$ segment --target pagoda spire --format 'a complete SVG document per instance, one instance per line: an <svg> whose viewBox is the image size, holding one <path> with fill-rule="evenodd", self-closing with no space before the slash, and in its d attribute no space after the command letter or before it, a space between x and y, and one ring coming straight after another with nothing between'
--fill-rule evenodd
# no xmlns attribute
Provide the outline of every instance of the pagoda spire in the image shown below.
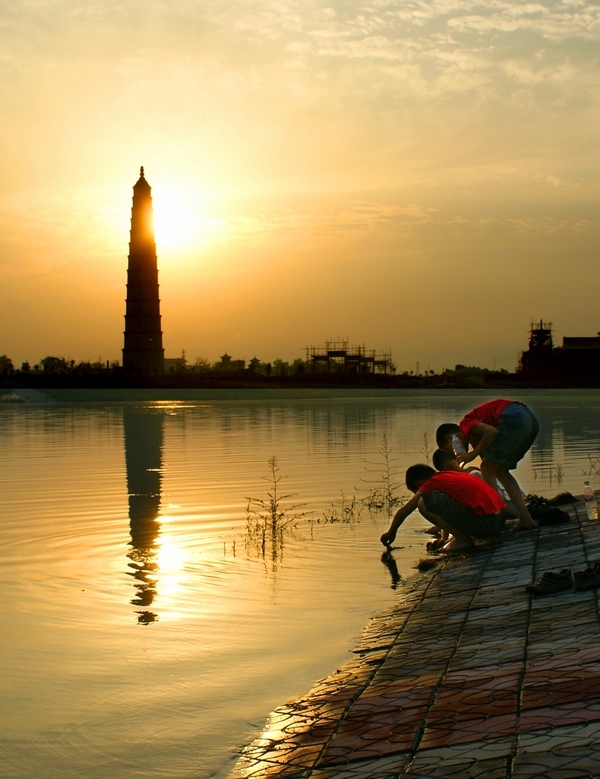
<svg viewBox="0 0 600 779"><path fill-rule="evenodd" d="M127 290L123 358L123 366L126 373L140 375L157 375L164 372L164 354L162 339L156 246L154 238L153 211L151 188L146 180L143 165L140 169L140 177L133 188L133 196L127 278Z"/></svg>

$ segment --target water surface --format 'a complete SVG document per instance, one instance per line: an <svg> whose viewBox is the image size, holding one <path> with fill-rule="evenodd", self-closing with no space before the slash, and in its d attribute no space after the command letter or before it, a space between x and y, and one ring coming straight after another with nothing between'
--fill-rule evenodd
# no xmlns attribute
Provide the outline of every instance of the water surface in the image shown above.
<svg viewBox="0 0 600 779"><path fill-rule="evenodd" d="M425 523L415 515L402 528L392 563L383 564L378 537L390 522L385 512L342 511L355 498L365 497L382 478L384 435L395 480L400 485L406 466L428 458L437 424L456 419L494 393L422 393L378 397L253 401L188 400L82 404L5 404L0 408L3 515L0 538L3 639L0 654L3 672L0 714L0 776L15 779L93 779L143 777L220 779L230 772L237 751L257 733L272 708L302 693L345 661L369 615L403 595L399 580L416 574L414 564L423 554ZM568 391L511 394L529 404L543 423L540 438L516 474L525 490L549 496L564 490L581 493L583 479L600 469L600 392ZM246 532L247 497L264 501L270 488L268 460L277 457L284 508L296 502L310 514L291 524L276 545L255 543Z"/></svg>

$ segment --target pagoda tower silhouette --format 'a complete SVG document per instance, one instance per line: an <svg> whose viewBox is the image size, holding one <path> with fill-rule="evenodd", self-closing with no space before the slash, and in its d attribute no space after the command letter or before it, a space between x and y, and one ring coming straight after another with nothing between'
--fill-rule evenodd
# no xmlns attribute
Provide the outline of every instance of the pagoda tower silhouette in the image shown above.
<svg viewBox="0 0 600 779"><path fill-rule="evenodd" d="M162 338L156 246L154 236L153 212L151 188L144 176L144 168L141 166L139 179L133 188L133 198L128 262L126 307L123 356L123 368L126 373L138 375L153 375L162 374L164 370L164 353Z"/></svg>

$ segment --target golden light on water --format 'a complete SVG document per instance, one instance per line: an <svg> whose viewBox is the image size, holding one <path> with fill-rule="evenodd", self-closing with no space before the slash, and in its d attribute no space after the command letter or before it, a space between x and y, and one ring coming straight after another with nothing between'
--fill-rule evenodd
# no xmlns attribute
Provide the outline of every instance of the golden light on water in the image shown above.
<svg viewBox="0 0 600 779"><path fill-rule="evenodd" d="M167 536L159 540L159 548L157 556L157 562L161 576L165 574L176 574L182 571L184 567L186 555L184 550L173 541L171 537Z"/></svg>
<svg viewBox="0 0 600 779"><path fill-rule="evenodd" d="M158 540L158 549L156 557L157 571L157 587L160 603L160 618L170 620L179 619L183 614L176 606L185 588L184 571L186 556L184 549L175 542L171 536L161 536Z"/></svg>

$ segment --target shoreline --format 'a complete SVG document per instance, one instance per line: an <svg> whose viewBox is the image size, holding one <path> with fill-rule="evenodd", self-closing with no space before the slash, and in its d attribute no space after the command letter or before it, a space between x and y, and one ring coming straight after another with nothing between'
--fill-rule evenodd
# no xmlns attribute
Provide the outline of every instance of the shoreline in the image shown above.
<svg viewBox="0 0 600 779"><path fill-rule="evenodd" d="M434 779L445 779L449 776L549 779L564 771L581 779L597 774L597 754L600 747L600 709L598 702L600 663L600 625L596 590L568 590L543 597L528 595L524 588L546 571L568 567L578 571L600 559L600 522L588 519L581 501L568 507L570 522L528 533L505 533L499 546L445 559L432 570L406 584L396 605L372 617L351 660L315 686L307 695L278 707L271 715L261 735L245 748L229 779L265 779L275 775L284 779L391 779L405 775Z"/></svg>
<svg viewBox="0 0 600 779"><path fill-rule="evenodd" d="M441 389L437 388L359 388L337 387L305 388L292 387L286 388L171 388L123 388L119 389L97 388L61 388L13 388L0 393L0 399L5 396L7 404L13 402L19 405L24 401L31 403L55 402L70 403L141 402L165 401L182 402L206 401L325 400L399 399L417 397L480 396L498 395L494 387L486 388ZM525 396L536 393L554 394L558 396L571 395L575 392L582 396L597 396L600 392L598 388L518 388L513 392L503 394Z"/></svg>

